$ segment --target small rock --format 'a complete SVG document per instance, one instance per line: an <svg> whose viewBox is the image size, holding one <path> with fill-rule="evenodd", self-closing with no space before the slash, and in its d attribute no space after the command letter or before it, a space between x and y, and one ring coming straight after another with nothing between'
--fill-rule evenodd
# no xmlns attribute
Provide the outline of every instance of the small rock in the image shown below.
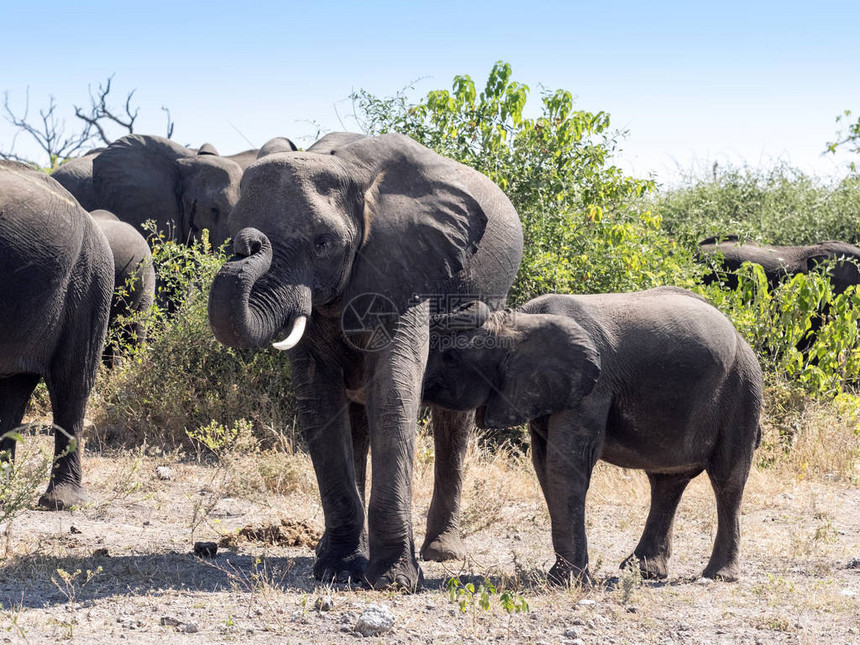
<svg viewBox="0 0 860 645"><path fill-rule="evenodd" d="M579 631L574 628L567 628L564 632L564 637L570 639L575 639L579 638Z"/></svg>
<svg viewBox="0 0 860 645"><path fill-rule="evenodd" d="M322 596L317 598L314 606L317 611L324 612L330 611L334 606L334 599L330 596Z"/></svg>
<svg viewBox="0 0 860 645"><path fill-rule="evenodd" d="M860 569L860 558L852 558L848 563L846 566L847 569Z"/></svg>
<svg viewBox="0 0 860 645"><path fill-rule="evenodd" d="M102 547L94 550L91 557L97 558L101 557L106 558L110 557L109 551L106 547Z"/></svg>
<svg viewBox="0 0 860 645"><path fill-rule="evenodd" d="M156 469L156 477L160 480L166 481L172 479L172 471L169 467L165 466L158 466Z"/></svg>
<svg viewBox="0 0 860 645"><path fill-rule="evenodd" d="M182 631L186 633L195 633L199 632L199 628L197 624L193 622L189 622L184 624Z"/></svg>
<svg viewBox="0 0 860 645"><path fill-rule="evenodd" d="M70 534L80 534L83 532L75 526L71 524L70 529Z"/></svg>
<svg viewBox="0 0 860 645"><path fill-rule="evenodd" d="M173 617L169 616L162 616L160 619L160 624L163 626L175 627L181 625L181 621Z"/></svg>
<svg viewBox="0 0 860 645"><path fill-rule="evenodd" d="M362 613L354 627L354 631L364 636L374 636L389 632L393 627L396 619L393 613L387 608L381 605L370 604Z"/></svg>
<svg viewBox="0 0 860 645"><path fill-rule="evenodd" d="M202 541L194 543L194 555L203 558L214 558L217 553L217 543L213 542L205 542Z"/></svg>
<svg viewBox="0 0 860 645"><path fill-rule="evenodd" d="M584 599L579 600L577 604L582 606L595 605L596 601L592 599L582 598Z"/></svg>
<svg viewBox="0 0 860 645"><path fill-rule="evenodd" d="M628 613L635 614L639 612L639 608L636 606L629 606L625 608Z"/></svg>
<svg viewBox="0 0 860 645"><path fill-rule="evenodd" d="M700 585L704 586L712 584L714 582L713 579L702 577L700 577L694 581L694 584Z"/></svg>

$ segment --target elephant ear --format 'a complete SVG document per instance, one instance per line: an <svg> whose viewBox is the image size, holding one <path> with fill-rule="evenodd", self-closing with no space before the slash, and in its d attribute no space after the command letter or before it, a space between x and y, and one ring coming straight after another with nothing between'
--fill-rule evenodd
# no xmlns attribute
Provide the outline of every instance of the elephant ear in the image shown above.
<svg viewBox="0 0 860 645"><path fill-rule="evenodd" d="M510 343L512 347L502 364L499 382L488 399L482 418L478 419L480 427L502 428L520 425L540 417L576 407L593 389L601 373L601 366L599 353L590 335L578 324L570 318L556 315L513 313L513 334L499 333L497 337L499 343Z"/></svg>
<svg viewBox="0 0 860 645"><path fill-rule="evenodd" d="M391 299L402 310L413 297L447 292L444 284L466 269L469 258L474 255L486 228L487 217L473 190L490 180L451 160L443 157L403 135L392 134L361 139L330 152L335 156L368 169L371 179L363 197L364 240L356 256L350 288L355 293L381 293Z"/></svg>
<svg viewBox="0 0 860 645"><path fill-rule="evenodd" d="M93 160L93 179L95 190L100 199L99 206L113 212L122 220L139 227L148 219L154 219L162 230L166 231L180 224L180 209L177 193L180 177L177 160L194 155L187 149L163 137L140 135L128 135L114 142Z"/></svg>

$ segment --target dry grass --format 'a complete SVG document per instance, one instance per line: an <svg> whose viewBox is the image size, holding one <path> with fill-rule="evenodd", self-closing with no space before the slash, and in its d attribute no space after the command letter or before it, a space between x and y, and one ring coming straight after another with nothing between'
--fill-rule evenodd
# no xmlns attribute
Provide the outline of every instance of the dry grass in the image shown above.
<svg viewBox="0 0 860 645"><path fill-rule="evenodd" d="M397 628L387 641L562 642L575 632L586 642L706 642L722 631L725 642L856 642L856 620L860 580L845 564L860 554L860 496L849 474L856 461L857 435L850 419L832 407L804 401L765 419L766 442L748 482L743 515L743 578L738 584L696 584L709 555L716 528L715 500L706 476L694 479L681 502L675 528L675 549L668 583L654 584L616 567L635 547L648 511L649 487L644 473L597 464L587 502L587 527L592 565L600 587L559 590L547 587L545 575L553 559L546 508L527 454L507 447L486 447L473 436L466 457L463 509L468 561L456 563L423 563L426 592L411 596L319 585L310 576L313 537L324 527L310 459L287 442L239 441L220 454L146 446L120 451L94 442L84 457L85 480L92 503L64 514L27 510L0 529L6 533L6 549L0 549L0 631L14 642L64 640L154 642L195 637L198 642L270 642L280 640L353 642L347 630L368 603L385 603L397 615ZM424 428L417 435L413 502L418 544L432 491L433 467L432 438ZM497 587L486 611L472 601L464 614L450 603L443 584L452 575L478 586L486 577ZM232 546L211 562L190 556L194 540L222 540ZM527 598L532 610L527 616L505 613L498 597L504 590ZM772 434L789 422L796 424L791 452L777 449ZM202 634L185 636L179 628L160 624L163 616L198 624ZM46 432L28 439L28 450L49 449L51 438ZM313 608L320 595L332 596L335 608L326 614ZM155 476L158 465L172 469L169 481Z"/></svg>

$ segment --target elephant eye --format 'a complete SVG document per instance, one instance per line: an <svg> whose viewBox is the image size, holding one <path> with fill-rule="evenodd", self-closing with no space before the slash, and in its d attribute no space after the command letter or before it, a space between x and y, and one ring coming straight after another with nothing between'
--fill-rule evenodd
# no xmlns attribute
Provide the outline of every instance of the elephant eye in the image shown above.
<svg viewBox="0 0 860 645"><path fill-rule="evenodd" d="M314 244L314 248L316 252L325 252L332 245L332 240L330 236L326 235L321 235L316 238Z"/></svg>

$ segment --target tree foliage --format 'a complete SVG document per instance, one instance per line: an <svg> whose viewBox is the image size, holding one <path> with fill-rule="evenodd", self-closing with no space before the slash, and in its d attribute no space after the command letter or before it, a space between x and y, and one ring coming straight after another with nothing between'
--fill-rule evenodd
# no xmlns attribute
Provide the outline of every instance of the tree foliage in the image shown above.
<svg viewBox="0 0 860 645"><path fill-rule="evenodd" d="M847 148L849 152L860 154L860 117L855 121L851 110L845 110L841 115L837 116L837 123L843 125L846 129L838 131L836 140L827 144L827 151L834 153L840 148ZM852 170L856 170L856 164L852 163Z"/></svg>
<svg viewBox="0 0 860 645"><path fill-rule="evenodd" d="M445 155L468 165L489 176L507 193L522 219L525 238L525 255L511 297L518 302L548 291L575 292L620 291L686 281L683 257L687 253L661 234L659 217L650 212L641 198L654 189L654 181L631 178L611 163L623 133L611 128L609 113L575 109L573 96L568 90L541 90L538 116L528 117L529 86L513 80L511 66L499 61L492 69L481 93L468 75L455 76L451 90L434 90L414 103L405 90L392 97L381 98L361 89L352 96L358 123L367 134L401 132Z"/></svg>

